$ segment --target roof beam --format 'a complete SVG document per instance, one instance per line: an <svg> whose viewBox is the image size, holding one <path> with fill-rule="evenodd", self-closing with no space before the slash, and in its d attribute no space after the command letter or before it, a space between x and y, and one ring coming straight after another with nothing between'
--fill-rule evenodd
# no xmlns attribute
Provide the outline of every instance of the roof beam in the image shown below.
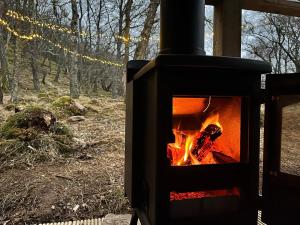
<svg viewBox="0 0 300 225"><path fill-rule="evenodd" d="M290 16L296 16L300 17L300 1L298 0L240 0L241 2L242 9L252 10L257 11L272 13L285 15ZM219 0L206 0L206 4L211 5L217 5L221 1Z"/></svg>

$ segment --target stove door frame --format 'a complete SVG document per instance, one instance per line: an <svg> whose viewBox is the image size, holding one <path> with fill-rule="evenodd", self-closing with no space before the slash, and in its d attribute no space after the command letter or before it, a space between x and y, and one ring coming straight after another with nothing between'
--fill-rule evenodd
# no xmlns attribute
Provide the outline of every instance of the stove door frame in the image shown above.
<svg viewBox="0 0 300 225"><path fill-rule="evenodd" d="M282 74L278 75L270 74L266 75L265 123L264 142L264 158L262 204L262 220L268 224L275 225L294 225L295 221L299 221L300 184L300 176L288 174L280 171L281 153L282 115L283 107L297 103L300 103L300 73L295 74ZM290 97L297 95L297 98L292 98Z"/></svg>

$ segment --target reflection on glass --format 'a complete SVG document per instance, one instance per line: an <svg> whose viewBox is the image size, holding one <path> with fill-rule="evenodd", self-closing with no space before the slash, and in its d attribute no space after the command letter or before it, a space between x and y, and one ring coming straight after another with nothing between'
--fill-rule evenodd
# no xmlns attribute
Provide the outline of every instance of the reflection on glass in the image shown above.
<svg viewBox="0 0 300 225"><path fill-rule="evenodd" d="M282 126L281 147L281 172L300 176L300 102L293 104L289 105L283 108L282 113ZM293 96L290 96L289 98L290 102ZM295 96L295 98L299 98L299 96Z"/></svg>

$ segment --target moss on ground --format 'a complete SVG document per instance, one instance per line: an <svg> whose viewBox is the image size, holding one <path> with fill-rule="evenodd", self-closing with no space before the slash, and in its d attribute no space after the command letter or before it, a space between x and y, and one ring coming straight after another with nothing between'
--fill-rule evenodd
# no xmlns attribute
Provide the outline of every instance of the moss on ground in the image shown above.
<svg viewBox="0 0 300 225"><path fill-rule="evenodd" d="M39 133L43 132L44 133L52 133L60 135L71 135L70 130L63 124L56 121L56 116L51 112L40 107L36 106L29 106L23 111L14 114L9 117L0 128L0 136L6 139L12 139L17 138L22 140L26 140L26 141L35 139Z"/></svg>
<svg viewBox="0 0 300 225"><path fill-rule="evenodd" d="M52 106L61 108L62 107L67 107L72 104L74 104L74 100L69 96L63 96L56 99L56 100L52 102Z"/></svg>
<svg viewBox="0 0 300 225"><path fill-rule="evenodd" d="M52 106L54 110L55 110L61 115L74 116L81 115L85 115L86 113L86 108L82 109L79 107L78 106L78 105L82 106L74 100L69 96L63 96L56 99L56 100L52 102Z"/></svg>
<svg viewBox="0 0 300 225"><path fill-rule="evenodd" d="M56 121L56 116L51 112L40 107L34 106L30 106L21 111L10 116L7 119L0 128L0 171L7 168L19 168L27 165L32 165L39 162L52 161L59 158L68 156L75 152L76 148L74 146L72 131L64 124Z"/></svg>

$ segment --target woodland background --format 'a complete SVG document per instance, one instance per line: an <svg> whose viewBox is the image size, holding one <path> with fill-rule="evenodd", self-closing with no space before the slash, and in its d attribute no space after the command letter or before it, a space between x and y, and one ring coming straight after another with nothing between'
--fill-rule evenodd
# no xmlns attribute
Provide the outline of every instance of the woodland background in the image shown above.
<svg viewBox="0 0 300 225"><path fill-rule="evenodd" d="M27 224L102 217L109 213L129 213L130 209L123 190L125 103L124 104L126 64L130 59L151 59L159 53L159 0L0 0L0 7L0 223L13 224ZM242 56L272 62L273 73L300 72L300 18L248 11L243 11ZM213 7L206 7L206 21L205 48L208 56L212 54ZM290 122L293 126L293 145L290 149L299 149L299 121L299 105L289 111ZM299 156L294 151L288 158L289 165L299 168L299 163L289 163ZM285 137L291 137L288 132Z"/></svg>
<svg viewBox="0 0 300 225"><path fill-rule="evenodd" d="M0 48L1 76L0 93L9 92L13 102L17 102L20 82L20 74L25 66L31 70L31 76L27 78L32 80L32 86L35 91L41 91L41 84L45 84L49 74L55 70L54 82L59 82L64 75L69 80L70 94L71 98L78 98L81 93L90 95L101 89L112 92L113 97L124 96L125 66L129 59L151 59L158 53L159 43L159 0L153 0L38 0L18 0L14 1L2 0L0 7ZM243 16L243 47L244 57L260 59L266 61L272 62L274 73L300 71L299 36L299 18L268 14L259 14L248 11ZM211 7L207 9L206 32L206 47L208 54L211 54L212 22L212 11Z"/></svg>

